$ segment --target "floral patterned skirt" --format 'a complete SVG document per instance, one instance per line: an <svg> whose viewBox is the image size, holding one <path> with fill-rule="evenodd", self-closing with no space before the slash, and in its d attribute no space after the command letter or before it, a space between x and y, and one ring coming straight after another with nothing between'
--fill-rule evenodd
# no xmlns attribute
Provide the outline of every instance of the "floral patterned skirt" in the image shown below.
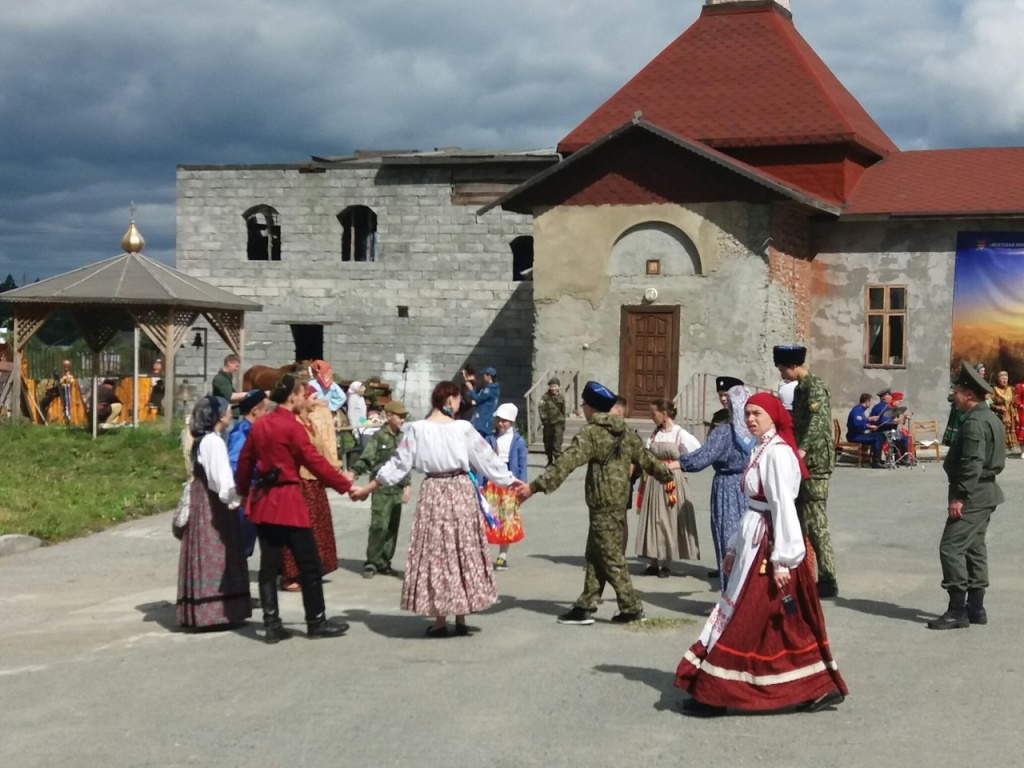
<svg viewBox="0 0 1024 768"><path fill-rule="evenodd" d="M477 498L477 491L467 474L451 477L427 477L420 488L414 521L412 526L401 599L401 609L428 616L460 615L483 610L498 601L483 519Z"/></svg>

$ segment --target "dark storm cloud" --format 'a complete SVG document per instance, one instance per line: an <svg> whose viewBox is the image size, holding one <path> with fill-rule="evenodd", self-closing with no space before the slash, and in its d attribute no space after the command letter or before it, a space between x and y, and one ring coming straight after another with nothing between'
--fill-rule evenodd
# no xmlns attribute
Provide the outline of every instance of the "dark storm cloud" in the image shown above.
<svg viewBox="0 0 1024 768"><path fill-rule="evenodd" d="M174 173L178 163L286 162L366 148L500 147L515 148L551 146L697 19L702 0L590 0L495 2L378 0L213 3L194 0L173 3L41 0L0 11L0 275L42 277L117 254L133 199L148 255L174 263ZM792 0L798 30L902 148L1022 143L1021 63L1013 42L1023 36L1021 0L858 0Z"/></svg>

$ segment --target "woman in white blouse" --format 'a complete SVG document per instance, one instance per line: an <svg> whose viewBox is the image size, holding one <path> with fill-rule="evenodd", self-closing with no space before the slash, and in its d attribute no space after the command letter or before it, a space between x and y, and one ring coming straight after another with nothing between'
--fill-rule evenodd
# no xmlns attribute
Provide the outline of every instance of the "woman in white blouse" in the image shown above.
<svg viewBox="0 0 1024 768"><path fill-rule="evenodd" d="M688 496L688 486L685 474L680 467L678 458L698 449L701 444L692 434L674 422L676 407L670 399L658 399L651 404L650 409L655 428L645 446L674 472L674 480L666 485L644 481L637 503L638 525L636 541L636 556L650 560L650 564L644 574L666 578L671 575L670 566L674 560L699 560L700 552L694 507Z"/></svg>
<svg viewBox="0 0 1024 768"><path fill-rule="evenodd" d="M248 571L239 516L237 510L239 502L226 445L220 434L231 418L231 408L227 400L216 396L203 398L195 407L189 427L194 440L192 448L192 473L189 519L182 534L178 571L177 620L178 626L195 629L226 628L242 623L252 615Z"/></svg>
<svg viewBox="0 0 1024 768"><path fill-rule="evenodd" d="M460 388L451 382L440 382L432 393L432 411L425 420L407 423L395 453L368 485L349 492L353 499L362 500L379 487L395 485L413 469L427 475L419 490L416 513L411 532L401 600L402 609L433 617L435 622L427 631L428 637L448 637L447 615L455 615L454 635L469 635L464 615L483 610L497 601L497 595L477 489L468 474L472 470L487 477L499 486L508 487L515 479L507 466L468 422L453 419L461 401Z"/></svg>
<svg viewBox="0 0 1024 768"><path fill-rule="evenodd" d="M809 562L795 504L801 481L808 474L797 454L790 414L773 394L759 393L749 399L745 407L747 426L757 440L741 482L749 505L728 545L722 568L730 577L697 642L686 653L677 668L675 685L689 692L693 698L684 702L684 712L698 716L724 715L728 708L763 711L798 706L804 711L815 711L842 702L848 691L830 651L813 569Z"/></svg>

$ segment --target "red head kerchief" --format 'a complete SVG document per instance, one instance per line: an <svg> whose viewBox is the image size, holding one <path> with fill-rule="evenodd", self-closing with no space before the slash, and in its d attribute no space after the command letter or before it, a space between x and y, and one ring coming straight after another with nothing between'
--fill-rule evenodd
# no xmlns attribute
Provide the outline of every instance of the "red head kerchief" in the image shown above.
<svg viewBox="0 0 1024 768"><path fill-rule="evenodd" d="M327 389L334 383L333 372L330 364L323 360L314 360L311 365L315 378L326 394Z"/></svg>
<svg viewBox="0 0 1024 768"><path fill-rule="evenodd" d="M755 405L761 408L772 418L778 434L782 439L792 450L798 461L802 478L808 478L809 474L803 461L799 455L793 428L792 417L775 395L770 393L762 392L751 396L747 401L747 406Z"/></svg>

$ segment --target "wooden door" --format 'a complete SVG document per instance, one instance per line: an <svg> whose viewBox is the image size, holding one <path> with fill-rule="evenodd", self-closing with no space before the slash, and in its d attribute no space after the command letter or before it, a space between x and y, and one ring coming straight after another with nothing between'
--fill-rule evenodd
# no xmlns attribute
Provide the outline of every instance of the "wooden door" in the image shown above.
<svg viewBox="0 0 1024 768"><path fill-rule="evenodd" d="M621 310L620 373L619 391L628 399L630 416L642 417L649 414L650 403L659 398L673 399L677 393L678 379L680 306L623 306Z"/></svg>

